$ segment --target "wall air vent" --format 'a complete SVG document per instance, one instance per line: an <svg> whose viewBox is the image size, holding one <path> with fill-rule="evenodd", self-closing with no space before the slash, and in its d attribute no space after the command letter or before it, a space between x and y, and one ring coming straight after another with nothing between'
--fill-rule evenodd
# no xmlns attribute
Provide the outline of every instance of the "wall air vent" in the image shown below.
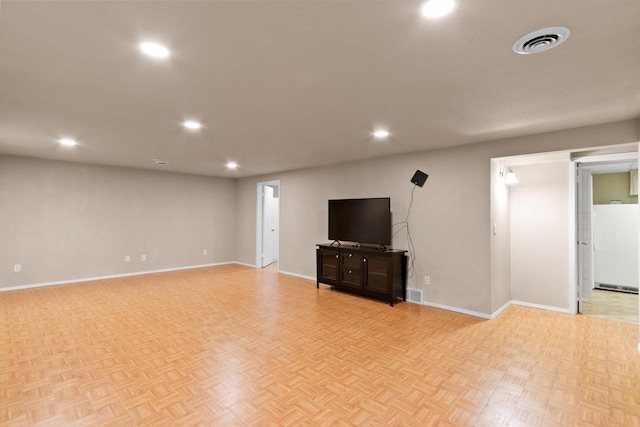
<svg viewBox="0 0 640 427"><path fill-rule="evenodd" d="M515 42L512 48L515 53L522 54L530 54L542 52L553 48L564 42L570 36L570 29L566 27L548 27L530 33L523 36Z"/></svg>
<svg viewBox="0 0 640 427"><path fill-rule="evenodd" d="M407 288L407 292L406 297L407 297L407 301L416 303L421 304L423 304L423 291L418 289L411 288Z"/></svg>
<svg viewBox="0 0 640 427"><path fill-rule="evenodd" d="M595 285L595 289L609 290L614 291L623 292L627 293L638 294L638 288L636 287L610 284L596 283Z"/></svg>

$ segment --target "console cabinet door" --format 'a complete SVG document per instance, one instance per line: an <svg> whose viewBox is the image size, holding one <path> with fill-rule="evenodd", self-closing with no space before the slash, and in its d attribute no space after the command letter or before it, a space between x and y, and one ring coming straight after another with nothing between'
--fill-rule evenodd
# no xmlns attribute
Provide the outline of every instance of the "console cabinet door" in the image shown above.
<svg viewBox="0 0 640 427"><path fill-rule="evenodd" d="M367 257L365 262L363 263L365 267L365 275L366 279L365 284L365 290L381 294L388 294L391 292L392 264L392 259L389 257Z"/></svg>
<svg viewBox="0 0 640 427"><path fill-rule="evenodd" d="M319 270L318 275L321 282L329 284L337 284L339 278L340 256L338 251L319 250Z"/></svg>

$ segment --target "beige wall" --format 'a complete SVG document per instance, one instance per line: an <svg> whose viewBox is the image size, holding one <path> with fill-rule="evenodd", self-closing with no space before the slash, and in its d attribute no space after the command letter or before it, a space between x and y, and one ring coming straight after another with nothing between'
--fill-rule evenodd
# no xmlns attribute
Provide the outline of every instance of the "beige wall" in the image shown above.
<svg viewBox="0 0 640 427"><path fill-rule="evenodd" d="M569 280L570 263L569 259L570 215L570 199L569 195L570 163L567 155L567 161L518 166L514 168L519 180L518 184L510 186L510 223L511 271L511 294L513 300L551 307L566 311L570 311L569 291L570 287Z"/></svg>
<svg viewBox="0 0 640 427"><path fill-rule="evenodd" d="M473 178L480 175L488 183L489 171L484 162L478 162L473 149L461 147L450 150L391 157L291 172L265 177L241 180L239 187L239 206L255 206L256 182L276 178L281 182L280 270L308 276L315 276L315 243L327 242L327 200L334 198L369 197L391 197L393 222L404 221L413 185L409 180L417 168L431 174L423 188L416 188L411 218L412 236L416 249L415 277L410 280L410 286L424 289L430 302L447 301L447 295L456 294L456 301L474 310L488 310L490 294L474 285L475 277L489 277L489 254L478 252L473 243L487 239L488 208L482 213L473 212L473 207L488 198L488 192ZM243 242L238 255L240 261L255 264L255 213L238 219L246 221L245 225L239 225L239 240ZM393 240L393 247L407 249L406 234L400 233ZM468 185L461 185L459 180L450 178L455 174L469 177ZM431 276L431 286L425 289L422 284L426 274ZM467 264L465 260L482 258L482 262ZM451 160L455 157L456 167L452 168Z"/></svg>
<svg viewBox="0 0 640 427"><path fill-rule="evenodd" d="M411 223L413 240L416 247L416 276L408 285L425 290L426 301L490 315L508 295L506 283L492 283L499 277L491 274L492 240L490 210L491 189L490 184L491 159L497 157L638 142L638 120L622 122L423 152L348 163L271 175L241 179L238 185L238 261L255 265L255 226L256 182L280 178L281 192L280 270L307 276L315 276L315 243L327 241L327 198L391 196L394 221L402 219L406 213L412 185L409 180L417 168L431 175L424 187L416 189ZM406 239L399 234L392 244L397 248L406 248ZM422 284L424 274L430 274L432 285L426 288ZM494 300L492 293L501 292Z"/></svg>
<svg viewBox="0 0 640 427"><path fill-rule="evenodd" d="M0 156L0 287L8 287L163 269L230 261L235 260L235 242L236 184L234 180L190 175L4 156ZM13 273L13 264L21 264L22 272ZM125 264L124 255L131 255L131 262ZM141 262L141 254L147 254L147 262Z"/></svg>
<svg viewBox="0 0 640 427"><path fill-rule="evenodd" d="M509 260L495 264L491 253L509 254L492 235L491 196L491 159L497 157L638 142L638 119L597 126L348 163L236 180L0 156L0 263L0 286L6 287L229 261L255 265L256 204L257 182L278 179L281 183L280 271L315 277L315 243L327 241L327 199L334 198L391 196L394 222L404 220L413 186L409 181L416 169L430 173L424 188L416 188L411 219L412 236L416 249L415 276L409 280L409 286L425 290L425 301L480 313L490 314L510 299ZM393 247L408 247L404 233L394 237ZM12 266L22 263L23 273L12 273ZM430 275L432 285L423 286L424 275ZM132 263L123 263L126 254L132 255ZM145 264L139 260L143 252L149 257ZM202 249L208 249L210 255L202 256Z"/></svg>

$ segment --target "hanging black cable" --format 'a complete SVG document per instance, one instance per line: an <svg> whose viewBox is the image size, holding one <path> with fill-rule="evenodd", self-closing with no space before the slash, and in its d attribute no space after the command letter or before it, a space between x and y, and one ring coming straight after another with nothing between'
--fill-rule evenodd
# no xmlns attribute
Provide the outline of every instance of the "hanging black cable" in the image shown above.
<svg viewBox="0 0 640 427"><path fill-rule="evenodd" d="M413 277L415 261L415 247L411 235L410 229L410 225L409 221L413 202L414 198L414 193L416 186L414 185L411 191L410 196L410 201L408 206L407 213L405 220L392 225L394 226L392 227L401 226L398 230L393 233L393 238L400 232L406 229L407 242L409 255L409 261L407 269L407 277L411 278Z"/></svg>

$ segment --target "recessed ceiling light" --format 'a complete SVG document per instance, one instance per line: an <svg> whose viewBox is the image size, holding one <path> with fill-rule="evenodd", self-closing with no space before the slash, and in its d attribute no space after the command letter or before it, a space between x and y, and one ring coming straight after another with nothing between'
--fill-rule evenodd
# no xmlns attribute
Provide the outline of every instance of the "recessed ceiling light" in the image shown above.
<svg viewBox="0 0 640 427"><path fill-rule="evenodd" d="M236 169L238 168L238 164L236 162L230 161L226 163L226 167L229 169Z"/></svg>
<svg viewBox="0 0 640 427"><path fill-rule="evenodd" d="M442 17L452 12L456 4L455 0L429 0L424 3L422 7L421 12L424 17L433 19Z"/></svg>
<svg viewBox="0 0 640 427"><path fill-rule="evenodd" d="M59 144L60 144L67 147L77 146L77 142L74 139L68 138L62 138L58 140Z"/></svg>
<svg viewBox="0 0 640 427"><path fill-rule="evenodd" d="M152 159L156 165L163 166L164 166L171 164L167 161L165 161L157 159Z"/></svg>
<svg viewBox="0 0 640 427"><path fill-rule="evenodd" d="M156 58L166 58L171 54L168 48L160 44L152 42L144 42L139 45L141 51L147 55Z"/></svg>
<svg viewBox="0 0 640 427"><path fill-rule="evenodd" d="M386 139L390 136L390 132L386 129L376 129L372 134L375 139L380 139L378 140Z"/></svg>
<svg viewBox="0 0 640 427"><path fill-rule="evenodd" d="M188 120L184 122L183 123L183 127L190 130L200 130L202 127L201 123L198 122L193 120Z"/></svg>

